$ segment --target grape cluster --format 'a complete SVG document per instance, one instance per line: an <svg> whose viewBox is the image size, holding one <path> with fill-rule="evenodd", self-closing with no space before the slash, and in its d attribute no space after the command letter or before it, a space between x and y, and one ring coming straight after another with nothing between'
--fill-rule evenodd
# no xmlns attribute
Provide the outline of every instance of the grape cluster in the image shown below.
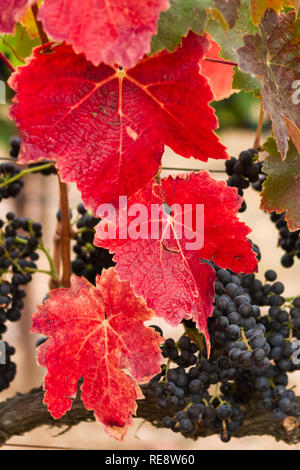
<svg viewBox="0 0 300 470"><path fill-rule="evenodd" d="M6 162L1 164L0 165L0 200L10 198L15 198L20 192L24 184L23 180L20 178L14 181L9 183L8 181L13 178L17 176L20 172L19 168L11 162Z"/></svg>
<svg viewBox="0 0 300 470"><path fill-rule="evenodd" d="M103 268L107 268L115 264L112 260L113 255L110 254L109 251L93 245L93 241L95 232L94 227L101 221L88 212L81 202L77 207L77 211L79 216L76 225L78 232L75 238L76 242L73 248L73 250L76 255L75 259L72 262L72 271L77 275L86 277L91 283L95 284L96 274L100 275Z"/></svg>
<svg viewBox="0 0 300 470"><path fill-rule="evenodd" d="M213 342L217 347L222 346L227 352L229 357L234 364L241 364L243 368L247 369L255 366L259 369L265 369L270 364L267 355L269 348L264 335L265 331L263 325L258 325L257 320L260 315L260 310L258 306L252 303L251 296L244 290L240 277L232 274L227 270L217 269L216 296L212 319L209 319L209 329L213 336Z"/></svg>
<svg viewBox="0 0 300 470"><path fill-rule="evenodd" d="M12 158L17 159L20 151L20 138L17 136L12 136L10 140L10 149L9 153Z"/></svg>
<svg viewBox="0 0 300 470"><path fill-rule="evenodd" d="M275 225L279 232L279 237L278 244L285 252L281 259L282 266L287 268L293 266L295 257L300 258L300 229L292 232L288 229L287 223L285 219L286 213L278 214L272 212L270 216L271 220Z"/></svg>
<svg viewBox="0 0 300 470"><path fill-rule="evenodd" d="M227 183L229 186L238 188L238 192L241 197L243 197L243 191L248 188L251 184L254 189L261 191L262 189L262 185L266 177L262 170L263 162L258 161L258 151L252 148L241 152L238 159L233 157L225 162L226 173L229 177ZM246 209L246 203L244 200L238 212L244 212Z"/></svg>
<svg viewBox="0 0 300 470"><path fill-rule="evenodd" d="M237 274L227 269L222 269L210 262L216 271L215 296L213 315L208 320L208 327L211 343L211 353L208 359L204 341L192 320L184 320L185 334L176 342L171 337L161 346L163 355L167 361L163 366L160 374L153 378L149 385L157 405L166 415L162 420L161 425L187 437L194 435L203 428L208 428L219 434L222 441L227 442L239 429L243 422L243 417L251 400L255 399L260 408L272 411L273 417L280 422L287 416L296 416L295 394L288 386L288 373L300 369L300 365L292 359L296 346L295 339L300 339L300 297L288 300L283 297L284 285L278 281L276 272L272 270L266 271L264 281L258 280L254 274ZM262 305L269 308L262 310Z"/></svg>
<svg viewBox="0 0 300 470"><path fill-rule="evenodd" d="M6 331L5 320L15 321L19 320L24 303L25 292L22 287L30 282L37 267L35 263L40 256L37 252L42 232L41 224L34 222L30 219L16 217L14 213L8 212L5 220L0 220L0 336Z"/></svg>
<svg viewBox="0 0 300 470"><path fill-rule="evenodd" d="M197 345L191 341L189 337L183 336L179 341L179 350L175 345L174 339L169 338L165 343L162 349L162 353L164 357L168 357L172 359L174 363L178 364L180 366L186 367L194 365L197 361L197 357L195 354L198 350Z"/></svg>
<svg viewBox="0 0 300 470"><path fill-rule="evenodd" d="M155 397L157 406L161 409L173 411L172 416L167 416L162 419L162 425L176 432L180 432L186 437L193 436L201 425L219 432L222 441L227 442L230 438L232 433L237 431L242 424L243 413L240 407L231 398L226 396L226 390L222 390L222 385L235 378L237 373L236 369L231 361L225 356L220 356L215 360L203 358L197 345L187 336L181 336L177 346L181 354L189 349L189 353L192 358L195 354L191 352L197 348L198 355L196 365L190 366L181 366L174 368L163 368L162 373L150 381L150 389ZM211 385L217 386L221 382L221 392L212 397L209 392ZM166 342L170 351L174 349L173 341L170 337ZM167 351L163 345L163 353L165 357Z"/></svg>

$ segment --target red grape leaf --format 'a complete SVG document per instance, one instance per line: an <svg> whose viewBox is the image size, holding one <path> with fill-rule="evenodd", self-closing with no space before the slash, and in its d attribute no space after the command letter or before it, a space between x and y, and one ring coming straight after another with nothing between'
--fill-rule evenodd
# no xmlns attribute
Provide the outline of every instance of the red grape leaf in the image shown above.
<svg viewBox="0 0 300 470"><path fill-rule="evenodd" d="M234 72L233 70L233 66L220 63L207 61L204 59L200 61L200 68L201 74L208 78L211 88L214 94L214 99L218 101L229 97L234 91L232 88L233 76ZM211 46L205 55L205 58L214 59L221 59L219 54L221 50L221 48L218 43L217 43L210 38Z"/></svg>
<svg viewBox="0 0 300 470"><path fill-rule="evenodd" d="M25 14L28 8L30 8L37 0L1 0L0 21L0 33L13 33L15 24L20 21Z"/></svg>
<svg viewBox="0 0 300 470"><path fill-rule="evenodd" d="M299 5L299 0L250 0L250 11L252 20L254 24L257 24L264 15L266 10L270 8L278 12L278 13L285 7L295 7L298 11Z"/></svg>
<svg viewBox="0 0 300 470"><path fill-rule="evenodd" d="M38 363L48 369L44 382L44 401L53 417L57 419L64 415L72 406L72 399L76 395L78 380L83 377L84 381L81 387L81 398L87 410L93 410L97 420L103 423L107 432L117 438L122 439L132 422L132 416L136 410L136 399L144 397L137 383L146 382L159 372L162 359L159 344L163 338L151 328L144 326L144 322L150 319L153 313L147 307L142 299L136 297L128 281L120 281L113 268L102 271L101 277L97 276L96 287L83 278L72 276L70 288L57 289L50 291L50 298L33 313L31 333L41 333L49 337L38 349ZM123 371L128 370L131 376Z"/></svg>
<svg viewBox="0 0 300 470"><path fill-rule="evenodd" d="M300 100L294 99L295 93L294 85L300 78L300 57L299 53L300 41L299 31L300 27L300 19L297 20L294 11L279 16L272 10L267 10L261 23L261 35L248 35L244 37L245 46L238 50L240 68L244 71L263 77L262 95L264 108L269 114L272 120L273 131L281 154L285 157L288 147L289 136L285 125L284 118L288 118L296 127L300 128Z"/></svg>
<svg viewBox="0 0 300 470"><path fill-rule="evenodd" d="M162 179L161 185L149 183L128 200L128 210L127 223L125 222L126 206L119 208L119 216L116 220L99 207L98 214L102 219L96 229L95 244L106 248L115 253L116 269L121 279L129 279L136 293L144 297L148 306L172 325L178 325L183 318L194 318L200 331L204 332L209 347L209 339L207 328L207 318L212 314L215 274L213 269L208 263L201 263L201 259L212 260L222 267L228 267L236 272L253 272L257 265L257 260L246 237L250 230L246 225L238 220L237 213L242 201L235 188L228 187L225 182L213 180L206 171L184 177ZM143 205L140 219L141 231L139 236L134 235L135 217L129 212ZM163 203L176 212L171 220L163 210L159 215L152 211ZM198 245L188 246L193 239L191 228L197 233ZM159 219L165 230L152 231ZM198 204L204 204L204 229L200 209ZM201 248L201 228L204 235L204 244ZM188 214L193 215L193 225L189 223ZM113 240L115 228L117 237ZM171 233L167 237L168 227Z"/></svg>
<svg viewBox="0 0 300 470"><path fill-rule="evenodd" d="M270 212L274 211L278 213L286 212L286 218L290 230L292 231L300 229L300 213L299 209L300 205L300 157L299 153L291 141L289 143L289 147L285 161L282 160L277 148L275 140L270 137L264 145L264 148L269 154L264 163L263 170L267 175L267 179L264 183L263 187L261 203L261 209Z"/></svg>
<svg viewBox="0 0 300 470"><path fill-rule="evenodd" d="M149 53L151 48L151 38L156 32L159 13L169 8L169 0L147 0L147 2L141 2L134 0L87 0L83 2L79 0L46 0L40 9L39 18L44 22L44 28L55 41L65 41L71 44L76 53L84 53L89 61L98 66L102 62L109 64L117 64L123 67L132 67L145 53Z"/></svg>
<svg viewBox="0 0 300 470"><path fill-rule="evenodd" d="M199 37L191 33L173 54L164 51L142 61L130 70L121 70L104 65L95 67L81 55L75 55L69 45L53 46L51 54L44 54L42 48L35 49L33 57L25 67L20 67L10 80L10 85L17 92L11 114L19 128L22 142L19 162L24 164L45 159L56 160L61 177L66 182L76 182L86 205L96 208L100 203L112 201L120 195L131 195L149 181L158 171L165 144L184 157L193 157L205 161L209 158L227 158L226 151L212 130L218 126L213 109L207 103L214 98L206 79L199 74L199 62L210 44L205 37Z"/></svg>

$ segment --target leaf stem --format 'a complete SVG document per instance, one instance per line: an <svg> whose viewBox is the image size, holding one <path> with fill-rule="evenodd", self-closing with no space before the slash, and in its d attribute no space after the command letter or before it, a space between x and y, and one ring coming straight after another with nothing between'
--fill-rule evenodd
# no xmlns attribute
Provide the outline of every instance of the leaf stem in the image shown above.
<svg viewBox="0 0 300 470"><path fill-rule="evenodd" d="M55 270L58 275L58 279L56 281L52 278L49 284L50 289L53 289L59 287L59 283L60 263L60 255L61 251L60 246L60 224L57 220L57 223L53 241L54 242L53 253L53 261L55 268Z"/></svg>
<svg viewBox="0 0 300 470"><path fill-rule="evenodd" d="M34 273L35 272L39 272L44 273L50 275L53 280L56 281L58 280L58 274L53 260L49 252L43 244L41 240L37 248L45 254L49 263L50 271L31 268L25 268L24 271L26 272L30 272ZM27 241L17 236L13 239L19 244L26 245Z"/></svg>
<svg viewBox="0 0 300 470"><path fill-rule="evenodd" d="M44 170L45 169L49 168L54 164L50 163L45 164L34 167L28 168L22 171L13 177L5 181L0 184L0 188L4 187L16 181L26 175L32 173Z"/></svg>
<svg viewBox="0 0 300 470"><path fill-rule="evenodd" d="M248 351L252 352L252 349L247 339L243 328L241 328L241 336L243 341L246 346Z"/></svg>
<svg viewBox="0 0 300 470"><path fill-rule="evenodd" d="M254 142L253 147L254 148L258 149L260 146L260 142L262 127L264 115L264 110L262 100L261 98L260 103L260 111L258 123L257 127L256 134Z"/></svg>
<svg viewBox="0 0 300 470"><path fill-rule="evenodd" d="M42 44L45 44L49 43L49 40L47 35L44 30L42 22L37 18L38 13L39 9L37 4L36 4L31 7L31 9L32 13L38 30L40 38Z"/></svg>
<svg viewBox="0 0 300 470"><path fill-rule="evenodd" d="M297 298L299 297L299 295L297 296L286 297L285 300L287 302L291 302Z"/></svg>
<svg viewBox="0 0 300 470"><path fill-rule="evenodd" d="M15 72L15 68L14 67L4 54L0 51L0 58L3 63L13 72Z"/></svg>
<svg viewBox="0 0 300 470"><path fill-rule="evenodd" d="M24 271L30 273L40 273L45 274L50 276L52 275L51 271L39 269L37 267L37 269L26 267L28 268L24 268Z"/></svg>
<svg viewBox="0 0 300 470"><path fill-rule="evenodd" d="M61 217L61 230L60 234L61 256L63 266L63 270L61 283L63 287L70 287L71 267L71 232L69 211L68 190L67 184L62 182L58 176L59 180L60 199Z"/></svg>
<svg viewBox="0 0 300 470"><path fill-rule="evenodd" d="M156 184L160 185L161 181L161 177L162 165L160 165L157 172L154 176L153 179L155 180Z"/></svg>
<svg viewBox="0 0 300 470"><path fill-rule="evenodd" d="M38 247L46 256L49 263L50 269L50 275L53 280L57 280L58 278L58 274L53 260L49 252L43 244L41 241L38 246Z"/></svg>
<svg viewBox="0 0 300 470"><path fill-rule="evenodd" d="M237 66L238 68L238 63L224 60L220 59L205 58L204 60L206 61L213 62L221 64L233 66Z"/></svg>

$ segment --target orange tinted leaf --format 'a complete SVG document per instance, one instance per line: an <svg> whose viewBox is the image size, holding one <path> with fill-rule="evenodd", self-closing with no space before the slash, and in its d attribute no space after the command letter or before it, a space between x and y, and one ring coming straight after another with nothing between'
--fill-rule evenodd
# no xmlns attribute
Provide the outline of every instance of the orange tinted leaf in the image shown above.
<svg viewBox="0 0 300 470"><path fill-rule="evenodd" d="M199 62L200 66L200 70L203 75L208 78L211 88L214 94L214 99L218 101L229 97L234 91L232 88L233 76L234 72L233 70L233 66L221 63L207 61L203 59ZM217 43L210 38L211 48L205 53L205 58L212 59L217 59L222 60L219 54L221 50L221 48L218 43Z"/></svg>

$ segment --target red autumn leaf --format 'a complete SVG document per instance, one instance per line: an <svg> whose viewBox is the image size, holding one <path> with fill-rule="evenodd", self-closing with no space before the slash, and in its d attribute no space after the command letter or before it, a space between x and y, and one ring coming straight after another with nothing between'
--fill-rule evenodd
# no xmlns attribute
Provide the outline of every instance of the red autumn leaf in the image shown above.
<svg viewBox="0 0 300 470"><path fill-rule="evenodd" d="M212 130L218 126L213 109L207 104L214 98L206 79L200 75L198 63L209 46L208 40L191 33L174 54L164 51L142 61L130 70L121 70L104 65L95 67L81 55L75 55L69 45L53 46L51 54L44 54L42 48L37 48L27 65L19 68L10 81L10 85L17 93L11 114L19 128L22 141L19 163L26 163L55 158L62 179L67 182L76 182L86 205L96 208L100 203L112 201L120 195L130 195L146 184L157 171L166 144L184 157L193 157L205 161L209 158L227 158L225 149Z"/></svg>
<svg viewBox="0 0 300 470"><path fill-rule="evenodd" d="M44 400L52 416L57 419L64 415L72 406L72 398L76 395L78 380L83 377L85 381L81 387L81 398L87 410L93 410L97 420L103 423L107 432L117 438L122 439L132 422L132 416L136 410L136 399L144 397L137 382L146 382L160 371L160 365L162 361L159 345L161 338L152 328L146 327L143 323L151 318L152 314L142 299L136 297L129 282L120 282L114 270L110 268L97 277L96 288L84 278L72 276L70 289L55 289L50 292L50 297L43 305L39 306L33 317L32 333L43 333L49 339L38 348L38 363L48 369L44 382L45 395ZM124 372L127 368L131 375Z"/></svg>
<svg viewBox="0 0 300 470"><path fill-rule="evenodd" d="M148 306L172 325L178 325L183 318L194 318L200 331L204 332L208 345L207 319L212 313L214 290L215 272L209 264L201 263L201 259L212 260L221 267L231 269L236 272L252 273L257 267L257 260L246 237L250 230L246 225L238 220L237 213L242 201L235 188L230 188L223 182L213 180L206 171L185 177L162 179L161 186L149 183L128 200L128 216L126 221L127 208L121 204L115 221L112 213L105 213L106 208L99 206L98 213L102 220L96 229L95 244L107 248L115 254L114 259L117 263L115 268L121 279L129 279L137 294L144 297ZM159 214L152 211L164 203L167 210L174 209L173 218L169 218L164 210ZM141 208L140 223L140 234L135 226L137 222L133 213L136 208ZM196 205L204 204L204 227L200 207ZM201 229L204 233L204 244L201 248ZM165 227L157 232L157 221ZM192 215L194 221L190 222L188 214ZM191 246L186 243L193 243L193 239L198 243ZM197 232L197 240L191 231ZM170 235L166 230L170 227Z"/></svg>
<svg viewBox="0 0 300 470"><path fill-rule="evenodd" d="M37 0L1 0L0 11L0 33L13 33L15 24L22 19L25 14L27 9L31 7Z"/></svg>
<svg viewBox="0 0 300 470"><path fill-rule="evenodd" d="M71 44L76 53L85 53L87 59L95 65L99 65L102 61L108 64L117 64L124 67L132 67L145 53L149 53L151 49L151 38L156 32L159 13L169 8L169 0L148 0L144 2L133 0L84 0L46 0L40 9L39 18L43 21L45 29L55 41L65 41Z"/></svg>
<svg viewBox="0 0 300 470"><path fill-rule="evenodd" d="M233 66L221 63L207 61L203 59L199 62L201 74L208 78L210 85L214 95L214 99L218 101L229 97L234 91L232 88L233 76L234 72L233 70ZM205 53L205 58L211 59L215 59L224 60L219 55L221 48L218 43L217 43L210 38L211 48Z"/></svg>

